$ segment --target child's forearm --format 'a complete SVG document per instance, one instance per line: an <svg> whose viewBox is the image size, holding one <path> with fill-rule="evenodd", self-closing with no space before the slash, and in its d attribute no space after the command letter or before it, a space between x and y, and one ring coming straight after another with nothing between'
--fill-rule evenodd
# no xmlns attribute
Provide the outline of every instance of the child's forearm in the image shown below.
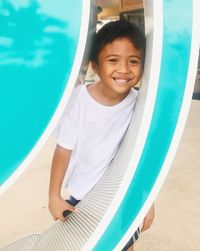
<svg viewBox="0 0 200 251"><path fill-rule="evenodd" d="M63 212L67 210L68 211L75 212L75 208L68 204L61 196L61 188L64 177L69 163L71 154L71 150L69 150L65 149L58 145L57 145L53 158L52 162L51 173L49 191L49 210L54 220L58 220L65 221L66 219L63 214Z"/></svg>
<svg viewBox="0 0 200 251"><path fill-rule="evenodd" d="M49 197L60 196L60 193L63 180L68 166L71 154L71 150L65 149L57 145L56 149L55 150L52 162L51 171L50 181L49 192Z"/></svg>
<svg viewBox="0 0 200 251"><path fill-rule="evenodd" d="M145 231L150 228L153 222L155 215L155 209L154 202L153 204L149 210L143 221L143 225L141 230L142 232Z"/></svg>

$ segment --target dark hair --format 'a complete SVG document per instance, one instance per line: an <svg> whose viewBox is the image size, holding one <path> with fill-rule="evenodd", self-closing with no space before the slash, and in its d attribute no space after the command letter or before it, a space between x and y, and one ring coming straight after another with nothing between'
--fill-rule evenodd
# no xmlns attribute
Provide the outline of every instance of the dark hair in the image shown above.
<svg viewBox="0 0 200 251"><path fill-rule="evenodd" d="M93 45L91 49L90 60L98 64L98 57L101 50L108 44L113 42L114 40L126 37L127 38L129 39L136 49L141 50L143 57L143 61L144 59L146 43L145 35L143 34L137 25L129 22L125 20L120 20L118 21L113 21L106 24L98 31L94 37L93 41Z"/></svg>

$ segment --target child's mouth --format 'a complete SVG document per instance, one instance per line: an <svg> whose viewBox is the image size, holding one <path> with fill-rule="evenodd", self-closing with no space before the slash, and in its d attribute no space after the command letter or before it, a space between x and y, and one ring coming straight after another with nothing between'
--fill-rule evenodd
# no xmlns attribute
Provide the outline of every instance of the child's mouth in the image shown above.
<svg viewBox="0 0 200 251"><path fill-rule="evenodd" d="M119 84L123 85L127 83L132 79L127 79L117 78L113 78L114 81L118 84Z"/></svg>

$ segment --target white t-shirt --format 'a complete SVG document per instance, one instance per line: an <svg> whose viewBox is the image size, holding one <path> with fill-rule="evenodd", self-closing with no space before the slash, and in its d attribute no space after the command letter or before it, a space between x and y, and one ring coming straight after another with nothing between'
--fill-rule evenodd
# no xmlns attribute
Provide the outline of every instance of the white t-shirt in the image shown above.
<svg viewBox="0 0 200 251"><path fill-rule="evenodd" d="M127 129L130 122L137 97L137 90L132 89L125 99L113 106L106 106L99 103L89 94L85 85L82 85L75 88L72 98L65 113L60 126L58 134L58 144L62 147L73 151L72 152L67 172L68 180L67 178L66 186L70 194L78 200L81 200L99 180L112 160Z"/></svg>

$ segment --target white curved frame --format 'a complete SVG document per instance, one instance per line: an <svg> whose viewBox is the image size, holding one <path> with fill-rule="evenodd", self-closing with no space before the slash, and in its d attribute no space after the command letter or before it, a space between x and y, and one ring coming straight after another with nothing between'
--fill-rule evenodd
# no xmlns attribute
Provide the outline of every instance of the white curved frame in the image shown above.
<svg viewBox="0 0 200 251"><path fill-rule="evenodd" d="M90 1L86 0L82 0L82 18L78 43L75 59L73 65L68 81L68 83L65 90L61 100L54 114L51 119L47 128L41 136L37 143L33 148L29 154L15 171L0 187L0 195L5 192L7 188L15 182L19 177L27 168L40 151L44 145L50 137L59 121L70 98L73 89L75 85L76 81L81 65L85 47L86 43L88 29L89 25L90 11Z"/></svg>
<svg viewBox="0 0 200 251"><path fill-rule="evenodd" d="M162 23L163 17L163 0L153 0L150 4L149 0L145 1L145 17L149 24L147 36L148 38L147 51L147 55L145 72L143 82L148 82L149 84L141 88L139 98L135 112L135 135L133 135L133 140L135 144L128 166L126 173L111 204L98 225L84 246L81 250L100 250L98 244L99 241L105 233L123 201L130 184L136 172L139 161L145 146L145 142L147 138L153 114L157 91L160 73L161 58L162 52L163 27ZM165 179L168 172L178 146L184 127L188 113L192 95L197 63L200 37L198 29L199 27L200 19L198 13L197 13L200 8L200 4L198 0L193 0L193 19L192 38L190 52L190 57L188 69L186 86L182 103L172 140L160 172L146 200L129 228L115 247L115 250L121 250L140 224L156 197ZM41 140L47 139L58 121L71 94L76 77L78 73L76 69L81 67L78 58L83 55L83 45L85 46L86 37L85 36L83 42L79 47L76 56L75 64L79 67L73 68L70 78L69 83L71 83L66 89L65 93L56 113L52 119L48 129L39 141L45 143ZM36 146L38 152L39 144ZM88 18L86 18L87 24L88 26ZM89 3L86 7L89 8ZM84 1L87 3L90 1Z"/></svg>

